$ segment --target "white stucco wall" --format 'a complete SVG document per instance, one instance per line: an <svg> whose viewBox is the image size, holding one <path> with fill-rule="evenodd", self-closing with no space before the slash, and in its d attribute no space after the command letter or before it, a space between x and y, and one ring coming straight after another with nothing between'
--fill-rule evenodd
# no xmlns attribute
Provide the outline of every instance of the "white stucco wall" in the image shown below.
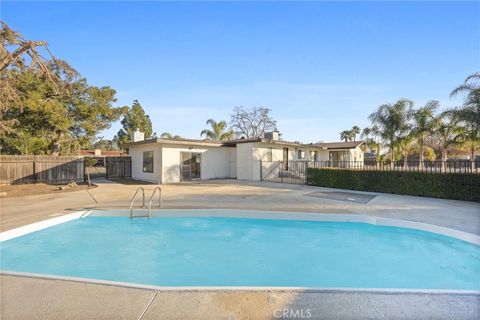
<svg viewBox="0 0 480 320"><path fill-rule="evenodd" d="M259 181L261 178L261 174L260 165L262 165L264 173L276 164L274 162L286 160L283 157L283 150L284 146L277 144L255 143L241 143L237 145L237 178L241 180L250 180ZM288 161L313 161L310 155L310 151L318 151L318 161L329 161L329 151L319 148L311 148L305 147L296 149L294 146L286 146L288 149ZM305 153L305 159L298 159L298 150L303 150ZM272 162L268 162L270 149L272 153Z"/></svg>
<svg viewBox="0 0 480 320"><path fill-rule="evenodd" d="M362 149L359 147L357 147L353 149L332 149L328 151L331 152L338 152L344 154L344 159L343 157L342 161L352 161L363 162L364 158Z"/></svg>
<svg viewBox="0 0 480 320"><path fill-rule="evenodd" d="M181 152L201 153L201 180L211 179L234 178L241 180L250 180L259 181L261 177L260 164L264 165L264 171L268 169L270 151L272 156L270 165L278 161L283 161L283 146L277 144L255 143L240 143L233 147L175 145L152 143L129 146L129 152L132 158L132 178L155 183L176 183L181 181ZM305 158L300 161L314 161L310 155L310 151L318 151L318 161L328 161L330 151L339 151L348 155L348 161L363 161L363 153L360 147L348 150L328 150L305 147L295 149L295 146L288 146L289 156L288 161L297 161L298 150L304 150ZM143 151L154 151L154 173L143 172Z"/></svg>
<svg viewBox="0 0 480 320"><path fill-rule="evenodd" d="M229 150L229 155L230 159L229 161L230 173L230 177L232 178L236 178L237 176L237 151L235 147L231 147L233 148L228 148Z"/></svg>
<svg viewBox="0 0 480 320"><path fill-rule="evenodd" d="M201 153L201 180L225 178L232 178L232 172L231 165L232 148L224 147L191 147L169 146L165 145L161 147L162 153L162 176L161 183L176 183L181 181L181 175L180 171L181 165L181 152Z"/></svg>
<svg viewBox="0 0 480 320"><path fill-rule="evenodd" d="M242 180L252 180L252 159L253 143L240 143L236 145L237 173L237 179Z"/></svg>
<svg viewBox="0 0 480 320"><path fill-rule="evenodd" d="M158 184L161 180L161 169L162 165L161 156L161 150L160 145L151 143L150 144L132 145L129 148L129 154L132 160L132 179L150 182ZM154 151L154 160L153 173L143 172L143 151Z"/></svg>

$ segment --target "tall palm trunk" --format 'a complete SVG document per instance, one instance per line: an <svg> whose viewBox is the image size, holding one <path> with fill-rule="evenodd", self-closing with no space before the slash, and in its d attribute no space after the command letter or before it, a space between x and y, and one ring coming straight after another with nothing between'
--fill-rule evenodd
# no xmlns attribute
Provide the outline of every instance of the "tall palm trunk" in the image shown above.
<svg viewBox="0 0 480 320"><path fill-rule="evenodd" d="M442 149L442 168L444 172L446 171L447 167L447 149L448 148L444 147Z"/></svg>
<svg viewBox="0 0 480 320"><path fill-rule="evenodd" d="M419 139L420 148L419 161L419 167L420 169L423 168L424 164L424 142L423 137Z"/></svg>
<svg viewBox="0 0 480 320"><path fill-rule="evenodd" d="M472 172L475 171L475 147L472 142L472 146L470 151L471 153L470 157L471 161L471 168Z"/></svg>
<svg viewBox="0 0 480 320"><path fill-rule="evenodd" d="M394 138L391 138L390 141L390 165L393 170L394 167L394 157L395 153L394 148Z"/></svg>
<svg viewBox="0 0 480 320"><path fill-rule="evenodd" d="M393 170L394 166L394 150L392 146L391 151L391 160L390 158L391 162L390 165Z"/></svg>

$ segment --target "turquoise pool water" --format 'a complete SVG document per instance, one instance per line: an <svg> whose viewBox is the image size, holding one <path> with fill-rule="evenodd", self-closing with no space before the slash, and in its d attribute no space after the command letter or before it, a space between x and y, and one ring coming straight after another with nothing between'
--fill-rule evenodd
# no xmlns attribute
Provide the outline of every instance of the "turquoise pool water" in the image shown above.
<svg viewBox="0 0 480 320"><path fill-rule="evenodd" d="M201 217L136 219L132 220L126 217L91 217L79 219L3 242L0 248L2 270L80 277L165 286L276 286L444 289L480 290L480 247L472 244L437 234L402 228L377 226L361 223L320 222L304 221Z"/></svg>

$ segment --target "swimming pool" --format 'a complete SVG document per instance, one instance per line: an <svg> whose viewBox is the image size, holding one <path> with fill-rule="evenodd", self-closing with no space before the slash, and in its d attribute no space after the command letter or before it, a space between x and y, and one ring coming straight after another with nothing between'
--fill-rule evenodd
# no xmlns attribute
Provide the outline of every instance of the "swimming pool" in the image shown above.
<svg viewBox="0 0 480 320"><path fill-rule="evenodd" d="M2 242L0 249L2 271L11 271L106 280L160 286L244 286L279 287L384 288L464 290L480 290L480 246L440 234L411 229L354 222L318 221L252 218L256 213L250 211L247 219L236 213L223 217L217 213L203 212L202 216L183 215L181 211L163 211L151 219L132 219L113 211L104 211L99 215L92 215L60 224Z"/></svg>

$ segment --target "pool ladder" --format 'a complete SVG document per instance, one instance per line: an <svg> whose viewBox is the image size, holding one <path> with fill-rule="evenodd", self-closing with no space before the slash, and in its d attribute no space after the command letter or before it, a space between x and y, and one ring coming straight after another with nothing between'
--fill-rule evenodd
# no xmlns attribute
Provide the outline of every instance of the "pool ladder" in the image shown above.
<svg viewBox="0 0 480 320"><path fill-rule="evenodd" d="M158 189L158 207L161 208L162 202L162 194L161 189L158 185L153 191L148 201L148 205L147 209L148 215L146 216L141 216L133 215L134 211L134 204L137 197L137 195L141 190L142 200L142 204L141 208L145 208L145 191L143 187L138 187L134 195L131 200L130 205L130 218L145 217L151 218L152 216L152 205L154 198L154 197Z"/></svg>

